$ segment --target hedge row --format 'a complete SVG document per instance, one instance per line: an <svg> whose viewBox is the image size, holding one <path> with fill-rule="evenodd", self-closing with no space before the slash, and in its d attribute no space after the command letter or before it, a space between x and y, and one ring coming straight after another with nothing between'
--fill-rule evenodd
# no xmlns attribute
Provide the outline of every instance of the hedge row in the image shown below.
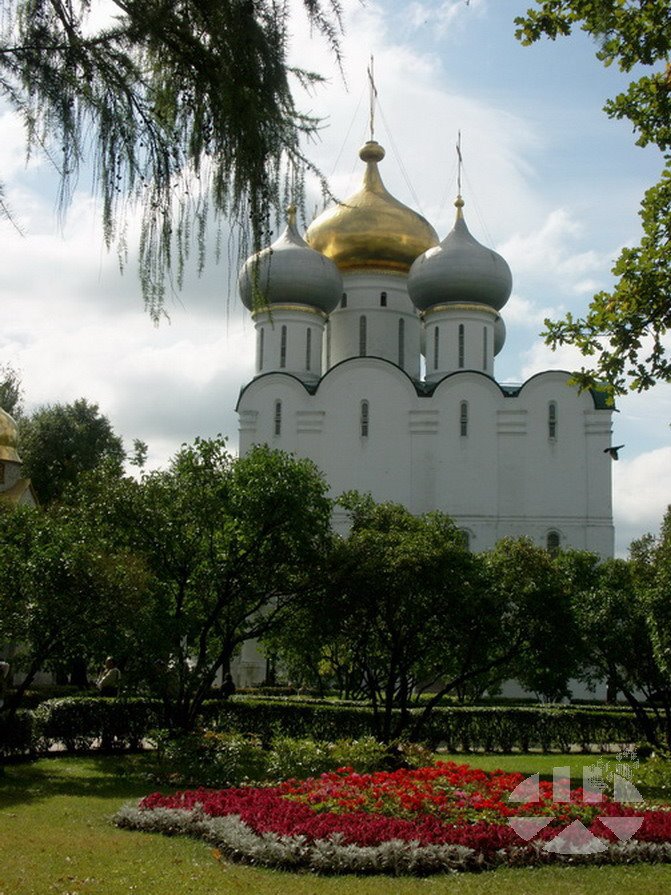
<svg viewBox="0 0 671 895"><path fill-rule="evenodd" d="M636 743L641 737L632 712L568 707L441 707L436 709L418 737L432 749L442 747L451 752L478 750L507 752L518 750L566 751L576 745L585 751L608 744ZM115 748L134 749L140 747L152 730L164 726L161 702L150 699L82 697L51 700L41 704L36 711L19 711L11 723L0 719L0 757L40 754L55 746L73 752L114 744ZM327 741L358 738L375 734L372 711L367 707L326 703L244 699L238 697L225 703L214 701L204 703L202 725L224 731L254 734L267 747L278 735Z"/></svg>
<svg viewBox="0 0 671 895"><path fill-rule="evenodd" d="M459 707L436 707L418 738L434 749L443 747L452 752L479 750L509 752L516 750L568 751L570 746L577 745L584 751L609 744L634 743L642 739L633 714L624 708L619 711L565 707ZM277 734L299 738L309 736L319 740L361 737L375 733L372 713L369 708L323 704L284 703L248 700L244 702L236 700L228 704L216 714L219 729L253 733L269 744Z"/></svg>

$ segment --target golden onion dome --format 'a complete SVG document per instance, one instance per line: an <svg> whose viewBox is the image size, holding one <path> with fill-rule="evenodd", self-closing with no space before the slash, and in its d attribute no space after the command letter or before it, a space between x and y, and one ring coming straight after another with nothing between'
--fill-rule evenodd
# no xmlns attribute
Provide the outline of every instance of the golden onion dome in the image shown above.
<svg viewBox="0 0 671 895"><path fill-rule="evenodd" d="M306 240L310 246L333 260L342 271L363 270L377 270L407 273L414 260L428 249L438 244L438 236L426 219L394 198L386 189L379 174L378 164L384 157L385 151L376 141L368 141L360 151L359 156L366 164L362 188L348 199L318 216L309 227L306 234Z"/></svg>
<svg viewBox="0 0 671 895"><path fill-rule="evenodd" d="M21 461L17 452L18 438L18 430L16 422L10 415L0 408L0 461L8 461L20 463Z"/></svg>

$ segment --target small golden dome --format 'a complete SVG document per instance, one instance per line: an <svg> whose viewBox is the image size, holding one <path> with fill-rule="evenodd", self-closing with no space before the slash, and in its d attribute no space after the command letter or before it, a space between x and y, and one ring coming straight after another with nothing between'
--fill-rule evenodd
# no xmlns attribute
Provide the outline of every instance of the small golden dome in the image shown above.
<svg viewBox="0 0 671 895"><path fill-rule="evenodd" d="M366 164L362 188L351 197L317 217L308 229L305 238L309 245L334 261L342 271L373 269L406 273L416 258L428 249L438 244L438 236L426 219L391 196L384 186L376 164L384 158L385 151L376 141L368 141L358 154Z"/></svg>
<svg viewBox="0 0 671 895"><path fill-rule="evenodd" d="M0 461L10 461L20 463L21 461L16 449L18 442L18 431L16 422L10 415L0 408Z"/></svg>

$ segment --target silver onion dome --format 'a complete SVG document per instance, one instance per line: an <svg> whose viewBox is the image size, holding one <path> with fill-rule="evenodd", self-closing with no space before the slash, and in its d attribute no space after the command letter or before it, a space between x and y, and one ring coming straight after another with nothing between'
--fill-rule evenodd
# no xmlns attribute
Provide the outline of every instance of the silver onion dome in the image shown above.
<svg viewBox="0 0 671 895"><path fill-rule="evenodd" d="M290 206L287 210L287 226L278 239L269 247L250 257L243 266L239 274L238 285L242 303L251 311L259 310L269 305L288 304L305 305L329 313L336 307L342 295L343 287L341 275L335 263L309 246L297 231L295 206Z"/></svg>
<svg viewBox="0 0 671 895"><path fill-rule="evenodd" d="M508 300L512 289L512 276L507 262L496 252L482 245L470 234L463 215L463 201L460 196L456 201L457 212L454 227L439 245L426 251L416 259L410 270L408 281L408 290L412 301L419 310L425 310L433 305L454 302L483 304L499 311Z"/></svg>

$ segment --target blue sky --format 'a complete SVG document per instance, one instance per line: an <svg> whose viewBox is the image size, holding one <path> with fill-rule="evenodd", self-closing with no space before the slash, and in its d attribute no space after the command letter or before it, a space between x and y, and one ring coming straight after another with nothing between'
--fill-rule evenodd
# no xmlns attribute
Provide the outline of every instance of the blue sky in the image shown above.
<svg viewBox="0 0 671 895"><path fill-rule="evenodd" d="M500 381L520 381L546 367L574 368L579 359L571 349L552 354L539 337L544 317L583 312L593 292L611 284L610 267L621 246L639 240L638 205L644 190L656 181L662 164L655 150L637 148L628 123L610 121L602 111L604 101L626 87L629 78L595 59L595 45L582 34L524 49L514 38L514 17L525 12L526 0L484 0L404 3L345 0L344 66L346 86L323 45L298 14L292 21L292 55L296 64L323 72L327 83L299 104L324 118L321 140L307 149L341 198L357 188L361 170L356 151L368 135L367 62L373 53L380 104L374 134L388 152L380 170L390 192L431 220L442 239L452 225L456 187L456 138L462 132L465 214L473 236L504 254L513 271L514 293L503 313L509 331L506 346L497 359L496 376ZM0 336L0 361L9 361L22 371L28 407L85 396L97 402L129 445L136 436L149 442L152 461L160 464L187 440L220 432L237 444L237 422L233 411L239 387L253 375L253 328L235 293L235 271L211 258L202 278L190 273L183 293L169 299L170 323L154 327L143 310L132 257L124 275L102 246L95 204L83 179L63 227L54 214L57 182L46 161L36 158L26 168L20 127L7 113L1 114L0 176L26 236L20 237L7 223L0 223L3 251L0 285L4 323ZM626 443L620 462L612 464L618 552L634 537L657 528L671 495L671 386L660 386L644 395L621 399L615 419L614 443ZM315 191L305 210L308 222L319 200Z"/></svg>

